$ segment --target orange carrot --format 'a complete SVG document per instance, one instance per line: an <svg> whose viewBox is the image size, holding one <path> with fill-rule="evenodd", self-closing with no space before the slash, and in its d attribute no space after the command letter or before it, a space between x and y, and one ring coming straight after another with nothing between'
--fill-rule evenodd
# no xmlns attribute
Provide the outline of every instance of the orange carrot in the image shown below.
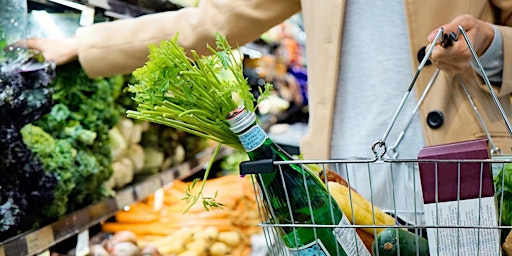
<svg viewBox="0 0 512 256"><path fill-rule="evenodd" d="M160 217L160 220L164 221L165 220L191 220L210 219L214 219L227 218L229 213L227 212L229 211L221 210L213 210L209 211L203 210L205 211L193 213L189 212L185 213L171 212L163 211Z"/></svg>
<svg viewBox="0 0 512 256"><path fill-rule="evenodd" d="M136 234L137 236L142 235L167 235L175 232L177 228L164 225L159 222L143 223L125 223L111 222L107 222L102 224L102 229L104 232L115 233L120 231L124 231L128 230Z"/></svg>
<svg viewBox="0 0 512 256"><path fill-rule="evenodd" d="M160 224L161 226L165 226L169 228L195 227L209 227L209 226L217 228L220 231L224 231L231 230L233 229L233 225L229 219L226 219L222 218L220 219L208 219L196 220L190 219L192 220L181 220L177 221L161 222Z"/></svg>
<svg viewBox="0 0 512 256"><path fill-rule="evenodd" d="M137 211L119 211L115 213L115 218L117 222L124 223L141 223L154 222L158 220L160 216L156 213L152 211L143 211L139 210Z"/></svg>

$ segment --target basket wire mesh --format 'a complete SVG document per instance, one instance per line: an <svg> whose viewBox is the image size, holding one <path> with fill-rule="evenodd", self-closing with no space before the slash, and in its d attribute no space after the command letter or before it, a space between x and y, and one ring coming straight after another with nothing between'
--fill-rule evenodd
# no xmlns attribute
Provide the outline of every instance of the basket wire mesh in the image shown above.
<svg viewBox="0 0 512 256"><path fill-rule="evenodd" d="M371 209L373 222L376 223L375 211L380 208L395 219L396 225L363 225L353 224L356 213L352 206L355 202L349 199L352 212L345 215L352 224L324 225L312 224L301 224L289 222L276 222L276 216L264 207L265 191L257 185L258 174L252 176L261 220L259 225L262 227L269 255L292 255L281 239L279 229L284 228L294 229L303 228L309 229L314 233L315 229L328 227L351 230L352 237L345 237L345 239L358 239L355 228L403 228L421 237L427 238L427 230L433 230L433 236L429 238L429 243L436 244L436 251L431 251L430 255L501 255L501 247L491 243L497 239L500 240L501 234L507 232L512 226L503 225L501 221L502 214L506 214L502 208L497 208L495 220L485 220L478 215L469 219L461 213L486 211L485 197L480 195L471 207L460 205L462 200L458 199L454 202L453 215L451 219L434 218L428 226L425 221L425 210L420 206L408 211L397 207L386 208L381 206L375 199L374 195L383 192L379 191L372 191L372 184L371 173L386 172L402 175L408 172L415 180L420 178L416 173L418 169L418 165L424 163L432 164L434 170L440 169L438 165L449 164L454 165L458 175L464 175L464 165L470 164L480 169L482 173L480 180L476 181L477 184L483 184L483 172L490 170L486 166L502 170L506 164L512 162L512 159L503 158L499 160L489 159L482 160L470 159L439 159L433 160L397 159L335 160L314 161L306 160L278 161L272 162L280 171L284 171L280 166L292 164L300 165L309 164L321 165L323 172L332 171L345 177L349 185L349 195L351 199L356 191L351 189L351 178L348 174L350 169L355 167L359 170L368 172L368 179L371 195L367 198L375 208ZM417 193L406 195L395 193L397 188L393 185L386 195L391 197L392 206L396 206L400 200L408 199L416 205L423 202L423 198L418 198ZM435 212L446 208L441 207L442 202L437 201L432 206ZM492 199L502 206L504 198L502 194ZM454 184L456 191L461 195L461 184ZM404 220L403 215L413 216L411 222ZM396 255L407 255L400 252L399 246ZM413 185L414 191L422 189ZM328 184L327 175L323 181ZM420 256L420 249L414 248ZM375 230L372 236L377 237L377 233ZM439 197L437 188L435 198ZM376 251L373 255L380 255ZM503 175L501 182L505 181Z"/></svg>
<svg viewBox="0 0 512 256"><path fill-rule="evenodd" d="M284 244L280 235L282 229L310 229L315 237L317 229L328 227L347 231L344 236L345 240L358 240L357 229L373 229L373 238L377 238L377 228L397 228L404 229L419 237L428 238L430 255L502 255L501 243L512 226L503 225L502 216L507 213L502 206L505 199L503 193L490 197L484 193L487 173L492 171L494 182L501 180L501 187L505 186L505 172L501 172L507 163L512 163L512 156L493 157L486 159L397 159L396 148L400 144L401 137L387 150L385 142L418 76L434 48L433 43L421 62L409 88L385 132L383 138L371 146L376 158L368 159L314 160L273 161L272 165L276 166L278 171L284 171L283 165L319 165L325 174L330 171L344 178L348 184L351 209L350 213L343 213L350 223L331 225L305 224L294 221L285 221L278 219L266 203L265 188L258 186L259 173L252 175L261 220L259 224L263 229L269 255L295 255ZM456 173L457 182L453 184L452 190L456 191L457 196L448 209L439 198L443 196L438 187L441 167L447 165ZM353 193L358 193L354 188L367 187L363 194L371 204L372 225L355 224ZM429 195L435 199L427 208L423 198L419 170L421 164L428 164L435 174L434 193ZM468 165L480 172L479 178L472 183L479 192L470 207L461 196L466 189L460 182ZM512 130L507 118L473 49L463 28L459 26L459 31L466 41L476 63L498 107L512 136ZM396 219L393 225L376 225L376 213L379 209ZM382 182L379 177L373 177L379 173L389 177L388 191L375 191L373 182ZM417 242L412 252L404 252L399 245L394 255L423 255ZM492 155L502 152L495 147L484 123L480 122L490 144ZM396 184L394 177L409 176L409 184ZM444 35L441 27L434 41L438 41ZM288 194L289 190L285 196L288 203L293 194ZM356 172L363 175L364 179L354 177ZM419 100L418 105L412 114L415 115L423 96ZM478 111L474 106L476 117L481 121ZM408 190L400 189L403 185L408 185ZM323 181L329 186L326 174ZM391 157L384 157L387 151ZM488 209L490 204L497 207ZM381 255L377 250L373 255ZM437 78L438 70L432 79ZM264 163L268 169L268 160ZM353 255L369 255L357 253ZM473 104L469 95L468 100ZM363 186L360 182L367 182ZM463 81L459 78L463 87ZM449 213L443 212L449 209Z"/></svg>

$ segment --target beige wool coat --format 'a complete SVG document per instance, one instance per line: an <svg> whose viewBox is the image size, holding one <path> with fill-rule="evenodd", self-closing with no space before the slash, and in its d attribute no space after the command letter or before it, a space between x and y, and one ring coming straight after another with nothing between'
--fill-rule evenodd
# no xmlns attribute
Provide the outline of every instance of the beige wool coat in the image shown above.
<svg viewBox="0 0 512 256"><path fill-rule="evenodd" d="M188 8L177 11L150 15L136 19L123 20L99 24L79 29L76 35L79 46L79 59L86 72L92 77L129 73L143 65L147 59L149 44L158 44L161 40L170 39L178 32L179 43L187 49L194 49L206 55L206 43L213 45L215 31L225 34L230 41L242 45L255 39L262 33L298 12L302 11L307 38L306 43L310 119L308 132L301 144L301 149L306 159L328 159L329 155L334 105L338 74L339 60L344 55L340 52L343 30L344 0L202 0L198 8ZM408 30L411 53L412 65L411 70L415 72L418 65L417 51L428 43L426 38L431 31L461 14L470 14L482 20L497 24L503 38L504 54L503 80L501 85L494 88L507 115L512 117L512 107L510 103L509 96L512 91L512 0L459 0L455 1L437 0L404 0ZM485 137L472 109L455 77L441 72L420 109L425 141L430 145L481 138ZM494 142L505 152L510 153L512 144L511 136L485 85L472 69L462 74L463 78L487 125ZM431 65L424 68L415 84L415 90L422 92L436 68ZM444 116L444 121L441 127L433 129L427 125L426 118L429 111L440 110ZM391 67L389 72L402 72ZM400 98L395 102L389 102L398 105Z"/></svg>

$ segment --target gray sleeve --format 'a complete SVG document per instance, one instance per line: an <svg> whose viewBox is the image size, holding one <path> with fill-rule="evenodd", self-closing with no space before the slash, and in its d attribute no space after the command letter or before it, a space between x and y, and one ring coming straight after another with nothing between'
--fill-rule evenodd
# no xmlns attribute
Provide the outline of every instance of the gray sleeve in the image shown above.
<svg viewBox="0 0 512 256"><path fill-rule="evenodd" d="M501 33L495 26L493 26L494 32L494 37L490 45L486 51L480 56L479 60L490 82L502 82L503 58L503 45ZM483 76L479 69L478 66L474 60L472 60L471 64L474 70L481 76Z"/></svg>

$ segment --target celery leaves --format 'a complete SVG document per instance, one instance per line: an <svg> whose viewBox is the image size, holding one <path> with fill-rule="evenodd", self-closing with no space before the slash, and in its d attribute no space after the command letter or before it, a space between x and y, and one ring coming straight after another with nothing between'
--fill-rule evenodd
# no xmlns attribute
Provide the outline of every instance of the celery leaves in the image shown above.
<svg viewBox="0 0 512 256"><path fill-rule="evenodd" d="M232 49L224 36L217 34L216 48L208 47L213 54L209 56L200 56L193 50L187 55L183 48L177 43L178 35L171 40L162 42L159 47L151 46L149 60L144 66L134 71L133 76L137 82L129 87L130 92L134 93L134 99L137 104L137 109L127 111L128 117L166 125L204 138L213 140L239 150L244 150L236 135L229 130L229 126L225 121L227 114L238 106L244 104L249 110L253 111L256 100L261 101L269 93L265 93L259 99L255 99L243 74L241 59ZM271 87L267 85L267 89Z"/></svg>
<svg viewBox="0 0 512 256"><path fill-rule="evenodd" d="M252 93L246 79L243 74L242 55L238 55L231 47L223 35L216 33L216 48L208 47L212 54L208 56L200 56L193 50L187 54L178 42L178 34L171 40L162 42L159 46L150 46L149 61L142 67L132 72L136 82L129 86L129 91L134 94L134 100L137 105L136 110L128 110L126 115L130 118L138 119L168 126L200 137L218 142L217 146L204 175L203 181L197 194L192 194L190 187L184 199L189 205L185 212L201 198L205 210L222 208L224 205L213 198L203 196L202 192L212 164L218 153L222 144L243 151L243 147L238 138L231 130L226 120L228 114L242 104L250 111L254 111L255 106L269 95L271 86L267 84L257 100Z"/></svg>

